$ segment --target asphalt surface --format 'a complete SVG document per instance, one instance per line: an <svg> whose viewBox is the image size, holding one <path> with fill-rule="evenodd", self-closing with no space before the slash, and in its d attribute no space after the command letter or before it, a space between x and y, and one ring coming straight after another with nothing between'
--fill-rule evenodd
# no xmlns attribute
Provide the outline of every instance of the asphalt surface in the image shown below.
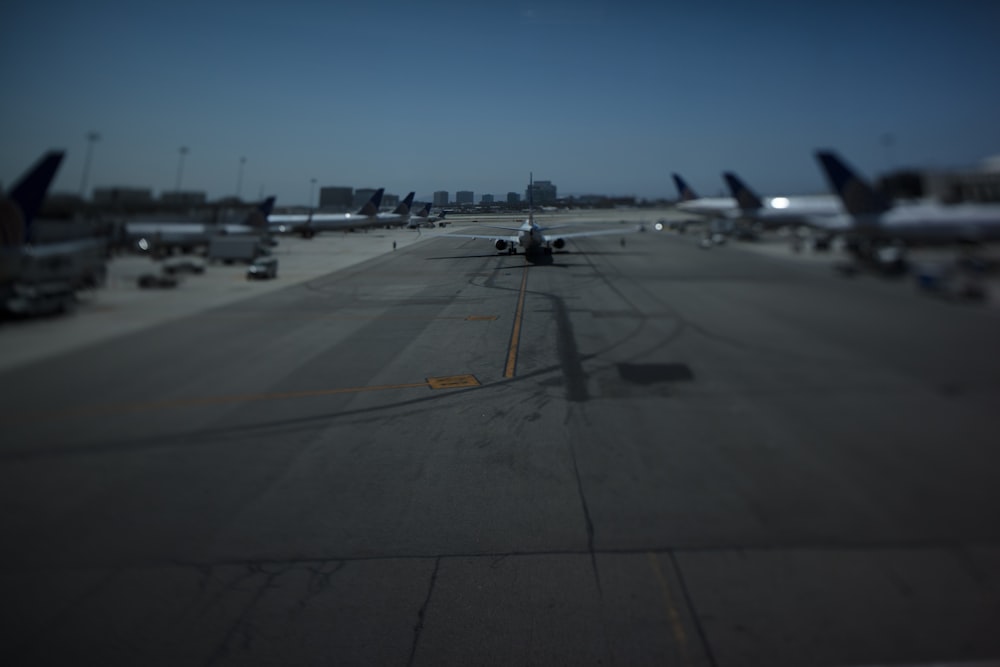
<svg viewBox="0 0 1000 667"><path fill-rule="evenodd" d="M925 297L904 281L837 277L825 262L732 246L703 251L692 238L662 232L579 240L536 262L496 253L482 240L432 238L436 232L384 251L391 234L373 238L381 253L339 271L272 283L259 293L245 291L237 269L213 269L240 299L206 300L196 312L140 317L124 296L99 321L132 323L112 335L81 313L79 330L104 332L7 361L0 371L0 513L3 664L498 664L843 665L958 663L1000 659L1000 402L1000 310ZM49 321L3 325L0 342L7 346L58 325Z"/></svg>

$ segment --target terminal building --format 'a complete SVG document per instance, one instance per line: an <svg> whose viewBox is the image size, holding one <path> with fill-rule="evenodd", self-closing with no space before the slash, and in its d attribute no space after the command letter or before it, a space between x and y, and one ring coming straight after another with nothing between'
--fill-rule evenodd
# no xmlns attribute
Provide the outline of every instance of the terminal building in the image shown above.
<svg viewBox="0 0 1000 667"><path fill-rule="evenodd" d="M348 211L354 204L354 192L352 187L334 186L326 186L320 188L319 208L324 210L341 211Z"/></svg>
<svg viewBox="0 0 1000 667"><path fill-rule="evenodd" d="M110 205L147 205L153 202L152 188L126 187L115 187L98 187L93 189L92 200L95 204ZM204 193L202 193L202 202L204 202Z"/></svg>
<svg viewBox="0 0 1000 667"><path fill-rule="evenodd" d="M184 206L197 206L204 205L207 200L207 193L203 191L165 191L160 193L160 202L164 204Z"/></svg>

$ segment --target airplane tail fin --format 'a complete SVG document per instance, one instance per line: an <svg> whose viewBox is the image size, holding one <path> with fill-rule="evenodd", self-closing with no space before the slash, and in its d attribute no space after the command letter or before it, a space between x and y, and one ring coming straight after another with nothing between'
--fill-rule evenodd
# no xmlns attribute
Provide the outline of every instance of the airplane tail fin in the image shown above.
<svg viewBox="0 0 1000 667"><path fill-rule="evenodd" d="M401 215L408 215L410 212L413 200L415 193L411 191L404 200L394 209L393 213Z"/></svg>
<svg viewBox="0 0 1000 667"><path fill-rule="evenodd" d="M376 191L365 205L358 211L358 215L367 216L373 216L377 214L380 207L384 191L384 188L378 188Z"/></svg>
<svg viewBox="0 0 1000 667"><path fill-rule="evenodd" d="M529 172L529 183L528 194L529 212L529 216L528 220L532 225L534 224L533 215L533 172Z"/></svg>
<svg viewBox="0 0 1000 667"><path fill-rule="evenodd" d="M840 197L846 210L853 216L876 214L884 212L891 207L882 195L877 192L863 179L840 159L834 152L822 150L816 152L816 157L819 162L830 185Z"/></svg>
<svg viewBox="0 0 1000 667"><path fill-rule="evenodd" d="M723 175L732 194L740 209L745 210L758 210L763 207L763 203L759 196L755 193L740 179L733 172L725 172Z"/></svg>
<svg viewBox="0 0 1000 667"><path fill-rule="evenodd" d="M6 210L0 216L0 245L9 246L17 246L31 240L31 223L41 207L53 179L65 155L65 151L49 151L40 158L31 169L26 172L10 191L9 200L13 205L14 211Z"/></svg>
<svg viewBox="0 0 1000 667"><path fill-rule="evenodd" d="M693 190L684 180L681 176L674 172L672 176L676 186L680 200L683 201L690 201L700 198Z"/></svg>
<svg viewBox="0 0 1000 667"><path fill-rule="evenodd" d="M268 223L268 217L273 209L276 198L272 196L262 201L255 209L248 214L245 223L248 227L261 228L266 227Z"/></svg>
<svg viewBox="0 0 1000 667"><path fill-rule="evenodd" d="M429 217L431 208L431 203L427 202L422 205L417 214L417 217Z"/></svg>

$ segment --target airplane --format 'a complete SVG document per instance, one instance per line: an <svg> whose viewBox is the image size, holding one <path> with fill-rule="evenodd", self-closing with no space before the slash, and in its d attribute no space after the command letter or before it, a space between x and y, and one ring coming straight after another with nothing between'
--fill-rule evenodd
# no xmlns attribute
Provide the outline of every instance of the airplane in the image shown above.
<svg viewBox="0 0 1000 667"><path fill-rule="evenodd" d="M967 203L947 205L932 201L891 203L852 169L832 150L818 150L815 155L826 178L841 200L846 211L848 239L848 250L861 259L884 263L890 259L895 262L902 262L906 246L959 244L972 245L987 241L1000 240L1000 205Z"/></svg>
<svg viewBox="0 0 1000 667"><path fill-rule="evenodd" d="M679 174L673 172L672 177L678 191L679 201L675 204L675 208L681 211L706 216L727 217L738 211L738 205L735 199L731 197L699 197Z"/></svg>
<svg viewBox="0 0 1000 667"><path fill-rule="evenodd" d="M318 231L345 231L353 229L404 224L409 215L409 209L414 193L410 193L404 201L390 214L380 214L378 210L384 193L384 188L378 188L369 199L356 213L320 213L312 212L308 214L278 214L270 216L270 224L282 231L299 233L304 238L312 238Z"/></svg>
<svg viewBox="0 0 1000 667"><path fill-rule="evenodd" d="M381 213L377 213L375 226L381 225L385 225L389 227L396 226L406 226L410 218L410 213L415 193L411 191L397 207L390 213L385 214Z"/></svg>
<svg viewBox="0 0 1000 667"><path fill-rule="evenodd" d="M821 236L816 239L815 247L819 250L828 249L832 235L844 231L847 226L844 216L844 210L836 196L828 195L813 195L761 198L752 190L733 172L724 172L723 176L738 206L736 234L746 238L756 238L760 231L778 229L791 226L807 226L821 231Z"/></svg>
<svg viewBox="0 0 1000 667"><path fill-rule="evenodd" d="M199 246L207 245L211 237L217 234L239 235L258 234L263 236L269 234L269 216L276 198L272 196L267 198L248 214L242 223L206 223L171 221L135 221L125 223L123 230L125 241L144 251L154 250L161 251L176 248L189 252Z"/></svg>
<svg viewBox="0 0 1000 667"><path fill-rule="evenodd" d="M434 228L436 223L444 220L446 212L442 212L437 215L430 215L431 203L424 203L418 212L410 217L410 219L406 226L410 229L415 229L421 227L425 227ZM447 223L441 222L441 226Z"/></svg>
<svg viewBox="0 0 1000 667"><path fill-rule="evenodd" d="M569 225L541 227L535 223L531 194L533 177L529 174L529 199L528 218L518 227L482 225L484 227L503 231L508 233L499 235L448 234L438 238L457 238L488 239L498 251L507 250L508 254L517 254L518 245L523 248L525 255L542 253L548 255L552 254L552 250L563 248L567 239L639 232L641 227L622 229L609 229L574 232L563 234L548 234L549 230L558 229Z"/></svg>
<svg viewBox="0 0 1000 667"><path fill-rule="evenodd" d="M19 180L6 197L0 198L0 310L20 315L49 313L66 310L74 303L76 290L85 287L94 287L103 283L106 274L108 240L103 237L88 237L51 243L36 243L33 221L40 210L52 181L65 155L64 151L48 151Z"/></svg>

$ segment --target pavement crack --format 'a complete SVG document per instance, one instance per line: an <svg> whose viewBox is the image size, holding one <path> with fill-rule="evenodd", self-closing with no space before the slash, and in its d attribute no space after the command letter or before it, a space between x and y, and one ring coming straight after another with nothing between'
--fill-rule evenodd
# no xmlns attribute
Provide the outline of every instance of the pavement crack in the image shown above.
<svg viewBox="0 0 1000 667"><path fill-rule="evenodd" d="M441 560L441 557L437 557L431 575L426 597L418 611L418 618L417 623L414 627L414 631L413 641L407 665L413 665L415 660L417 650L421 634L424 626L425 616L428 607L435 587Z"/></svg>

